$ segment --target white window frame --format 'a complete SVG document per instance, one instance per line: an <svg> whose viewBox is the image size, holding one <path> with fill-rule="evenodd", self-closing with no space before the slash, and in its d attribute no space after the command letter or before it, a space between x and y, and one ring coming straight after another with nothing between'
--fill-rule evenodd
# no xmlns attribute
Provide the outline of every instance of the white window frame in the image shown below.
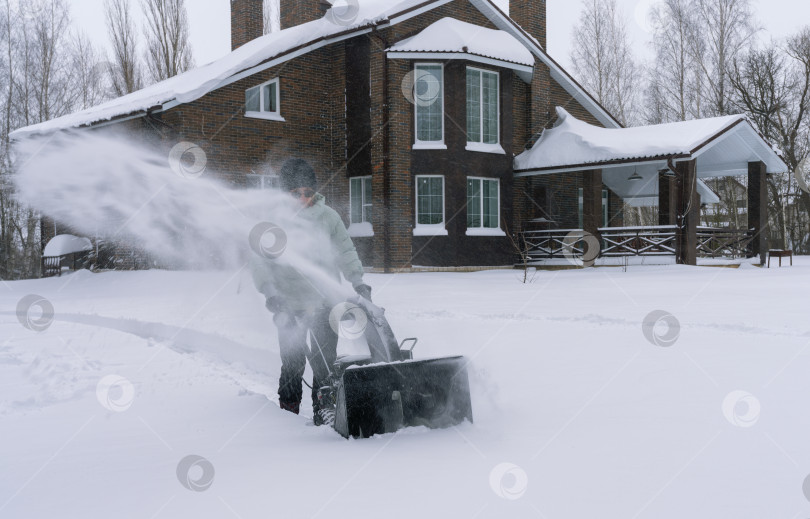
<svg viewBox="0 0 810 519"><path fill-rule="evenodd" d="M497 71L471 66L467 66L465 70L465 119L468 100L466 98L466 70L474 70L482 73L479 85L480 99L479 118L481 142L473 142L467 141L466 146L467 151L501 154L505 155L506 153L501 144L501 129L502 125L501 116L501 74ZM497 78L497 85L498 93L496 106L497 112L498 142L490 144L488 143L483 143L483 128L484 122L483 111L484 107L483 98L483 73L487 73L494 74ZM467 135L470 135L468 130Z"/></svg>
<svg viewBox="0 0 810 519"><path fill-rule="evenodd" d="M285 120L280 113L281 107L280 90L280 78L274 78L274 79L250 88L245 91L245 95L247 100L247 93L252 90L257 89L259 90L259 95L260 111L248 111L246 105L245 110L245 117L269 120L285 122ZM277 111L272 112L265 110L264 103L264 96L262 90L271 84L275 84L276 98L276 103Z"/></svg>
<svg viewBox="0 0 810 519"><path fill-rule="evenodd" d="M369 213L373 205L371 199L365 204L364 196L367 182L372 183L372 176L362 176L360 177L349 177L349 199L350 203L349 218L350 224L348 228L349 235L352 237L369 237L374 236L373 228L370 216L367 212L366 207L369 207ZM354 211L352 192L352 185L355 180L360 180L361 200L361 222L353 222L352 218Z"/></svg>
<svg viewBox="0 0 810 519"><path fill-rule="evenodd" d="M602 224L597 227L607 227L609 223L609 193L607 189L602 189L601 197L602 203ZM584 192L583 188L578 188L578 215L579 229L583 228L584 222Z"/></svg>
<svg viewBox="0 0 810 519"><path fill-rule="evenodd" d="M414 101L414 123L413 127L414 135L414 141L413 150L446 150L445 137L445 121L446 113L445 90L445 67L443 63L437 62L419 62L414 64L413 75L414 73L414 81L416 77L416 72L419 67L426 66L437 66L441 67L441 98L442 106L441 127L442 133L441 140L435 141L420 141L418 137L418 103ZM416 86L414 83L414 91Z"/></svg>
<svg viewBox="0 0 810 519"><path fill-rule="evenodd" d="M248 186L248 188L257 189L274 189L278 187L279 178L278 175L272 175L251 173L246 175L248 180L253 179L257 179L259 186L255 187Z"/></svg>
<svg viewBox="0 0 810 519"><path fill-rule="evenodd" d="M415 178L415 183L414 187L415 191L414 204L415 225L413 231L413 236L447 236L448 232L446 228L446 200L445 177L442 175L417 175ZM440 178L442 182L442 222L437 224L419 224L419 178Z"/></svg>
<svg viewBox="0 0 810 519"><path fill-rule="evenodd" d="M483 227L484 216L483 213L483 183L481 183L480 198L481 203L480 206L480 216L481 226L477 227L467 227L466 234L468 236L506 236L505 232L500 228L501 218L501 186L500 179L493 178L469 176L466 180L491 181L497 182L498 190L497 217L498 227L494 228ZM466 183L465 181L465 204L466 202Z"/></svg>

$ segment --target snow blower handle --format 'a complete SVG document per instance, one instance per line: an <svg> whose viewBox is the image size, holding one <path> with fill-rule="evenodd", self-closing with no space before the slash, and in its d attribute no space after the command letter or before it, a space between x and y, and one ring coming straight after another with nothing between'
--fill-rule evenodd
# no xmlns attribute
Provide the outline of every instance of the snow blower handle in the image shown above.
<svg viewBox="0 0 810 519"><path fill-rule="evenodd" d="M401 350L394 334L384 314L385 310L362 297L358 296L349 300L351 303L355 304L363 310L368 318L368 322L365 329L365 337L367 341L371 357L370 363L402 361L406 358Z"/></svg>

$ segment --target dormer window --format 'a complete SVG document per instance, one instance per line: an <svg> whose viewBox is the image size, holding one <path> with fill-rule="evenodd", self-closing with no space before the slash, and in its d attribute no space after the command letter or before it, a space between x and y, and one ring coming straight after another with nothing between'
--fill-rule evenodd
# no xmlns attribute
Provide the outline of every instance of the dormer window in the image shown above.
<svg viewBox="0 0 810 519"><path fill-rule="evenodd" d="M279 79L276 78L270 81L246 90L245 117L259 118L280 121L284 121L280 114L280 96Z"/></svg>

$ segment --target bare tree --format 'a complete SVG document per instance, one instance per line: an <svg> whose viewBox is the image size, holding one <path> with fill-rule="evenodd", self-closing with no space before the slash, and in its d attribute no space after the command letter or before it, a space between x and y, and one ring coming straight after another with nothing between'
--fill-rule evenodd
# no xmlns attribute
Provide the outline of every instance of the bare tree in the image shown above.
<svg viewBox="0 0 810 519"><path fill-rule="evenodd" d="M76 80L75 87L78 91L77 108L84 109L98 104L106 99L110 90L107 71L108 63L100 61L98 51L84 33L76 32L73 37L71 44L72 65L75 72Z"/></svg>
<svg viewBox="0 0 810 519"><path fill-rule="evenodd" d="M618 10L616 0L584 0L584 8L574 32L572 53L571 57L575 72L589 91L626 126L636 120L635 111L639 71L633 54L624 19Z"/></svg>
<svg viewBox="0 0 810 519"><path fill-rule="evenodd" d="M107 24L107 30L112 46L112 57L108 66L108 71L113 92L115 96L122 96L140 89L142 85L142 79L141 68L138 56L135 24L132 15L129 0L105 0L105 13Z"/></svg>
<svg viewBox="0 0 810 519"><path fill-rule="evenodd" d="M38 270L40 252L38 226L40 217L33 211L24 207L15 199L11 175L14 166L9 133L20 126L40 122L69 112L75 97L73 74L67 49L69 19L67 6L64 0L36 0L23 3L6 0L2 6L2 42L0 88L2 95L3 122L0 126L0 275L4 278L32 277Z"/></svg>
<svg viewBox="0 0 810 519"><path fill-rule="evenodd" d="M146 39L146 66L152 80L156 82L175 76L192 68L194 63L189 42L188 18L184 0L142 0L142 5L147 22L144 31Z"/></svg>
<svg viewBox="0 0 810 519"><path fill-rule="evenodd" d="M701 96L703 80L701 72L694 59L694 52L697 45L693 41L699 31L690 0L662 0L650 13L653 30L653 38L655 55L654 62L649 71L649 85L647 91L647 123L656 123L687 120L701 116Z"/></svg>
<svg viewBox="0 0 810 519"><path fill-rule="evenodd" d="M71 35L68 0L33 0L25 2L6 0L0 3L0 108L3 112L0 127L0 276L4 279L36 276L39 270L41 252L40 215L16 199L13 184L10 180L15 165L9 135L15 129L63 115L98 102L98 82L94 81L92 71L98 71L97 56L85 36Z"/></svg>
<svg viewBox="0 0 810 519"><path fill-rule="evenodd" d="M726 115L729 109L728 105L729 89L728 72L735 58L750 45L758 29L754 24L750 0L694 0L694 8L697 14L697 30L692 41L692 52L695 63L699 65L708 88L706 93L707 101L704 111L709 115Z"/></svg>
<svg viewBox="0 0 810 519"><path fill-rule="evenodd" d="M732 91L731 108L745 112L766 138L780 148L784 160L794 175L772 175L768 177L772 234L778 234L784 247L791 247L801 253L810 253L810 194L801 190L795 180L795 173L810 154L810 45L810 27L805 27L781 45L772 42L762 49L752 50L735 60L728 76Z"/></svg>
<svg viewBox="0 0 810 519"><path fill-rule="evenodd" d="M40 122L69 113L72 109L75 93L73 86L74 73L71 68L67 45L69 38L70 17L68 5L62 0L35 0L24 4L31 28L32 62L30 68L32 79L32 93L36 108L34 122Z"/></svg>

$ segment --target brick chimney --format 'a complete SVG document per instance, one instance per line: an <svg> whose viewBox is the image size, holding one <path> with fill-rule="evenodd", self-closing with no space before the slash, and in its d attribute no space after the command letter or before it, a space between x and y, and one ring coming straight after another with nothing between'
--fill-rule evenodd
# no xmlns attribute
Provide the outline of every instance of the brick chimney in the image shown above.
<svg viewBox="0 0 810 519"><path fill-rule="evenodd" d="M231 29L232 51L264 34L263 0L231 0Z"/></svg>
<svg viewBox="0 0 810 519"><path fill-rule="evenodd" d="M322 18L331 6L330 0L279 0L280 10L280 29L284 29Z"/></svg>
<svg viewBox="0 0 810 519"><path fill-rule="evenodd" d="M545 50L546 48L546 0L510 0L510 17L526 31L537 39Z"/></svg>

